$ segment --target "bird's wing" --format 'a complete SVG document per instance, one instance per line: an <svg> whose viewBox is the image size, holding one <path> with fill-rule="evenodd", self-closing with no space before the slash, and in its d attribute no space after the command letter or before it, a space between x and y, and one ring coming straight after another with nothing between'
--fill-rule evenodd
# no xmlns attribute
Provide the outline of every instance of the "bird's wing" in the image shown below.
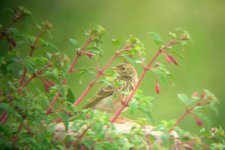
<svg viewBox="0 0 225 150"><path fill-rule="evenodd" d="M84 108L89 108L94 106L99 102L105 98L111 95L115 92L115 88L112 86L108 86L104 88L99 91L96 96L92 98L88 104L83 107Z"/></svg>

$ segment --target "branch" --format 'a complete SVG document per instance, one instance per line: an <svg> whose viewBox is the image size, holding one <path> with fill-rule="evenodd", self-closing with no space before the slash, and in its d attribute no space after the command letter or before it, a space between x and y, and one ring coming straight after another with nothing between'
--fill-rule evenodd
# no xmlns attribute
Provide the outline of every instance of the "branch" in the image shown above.
<svg viewBox="0 0 225 150"><path fill-rule="evenodd" d="M145 65L143 68L143 70L137 83L130 95L125 99L127 100L124 100L124 105L120 105L122 106L118 108L114 115L110 120L111 122L115 122L116 120L122 112L128 105L129 103L132 99L136 91L140 85L144 77L147 72L152 66L154 62L162 52L162 51L167 49L169 47L178 43L177 42L175 39L172 39L172 40L168 42L165 46L161 47L149 62L146 67Z"/></svg>

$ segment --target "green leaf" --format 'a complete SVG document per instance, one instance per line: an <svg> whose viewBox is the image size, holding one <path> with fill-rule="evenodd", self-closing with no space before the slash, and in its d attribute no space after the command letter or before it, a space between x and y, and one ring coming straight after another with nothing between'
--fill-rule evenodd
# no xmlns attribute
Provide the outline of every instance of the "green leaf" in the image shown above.
<svg viewBox="0 0 225 150"><path fill-rule="evenodd" d="M59 88L61 89L59 89L60 95L64 98L66 98L67 93L66 95L67 92L66 89L62 84Z"/></svg>
<svg viewBox="0 0 225 150"><path fill-rule="evenodd" d="M190 101L188 97L184 94L177 94L177 95L181 102L182 102L187 105L191 102Z"/></svg>
<svg viewBox="0 0 225 150"><path fill-rule="evenodd" d="M61 118L64 124L66 131L68 130L69 121L69 117L66 113L62 112L58 112L60 113L57 113Z"/></svg>
<svg viewBox="0 0 225 150"><path fill-rule="evenodd" d="M43 77L44 77L53 81L56 83L59 83L58 77L58 73L57 70L53 69L55 70L49 71L48 70L43 73L42 76Z"/></svg>
<svg viewBox="0 0 225 150"><path fill-rule="evenodd" d="M189 101L188 105L192 105L196 103L197 101L198 103L201 99L199 97L195 97L190 99L189 98L190 102Z"/></svg>
<svg viewBox="0 0 225 150"><path fill-rule="evenodd" d="M75 97L71 89L68 89L68 91L67 95L66 100L72 103L74 102L75 98Z"/></svg>
<svg viewBox="0 0 225 150"><path fill-rule="evenodd" d="M131 102L133 103L129 104L129 108L131 115L132 113L133 115L136 110L138 106L136 105L139 105L135 102Z"/></svg>
<svg viewBox="0 0 225 150"><path fill-rule="evenodd" d="M36 69L35 65L37 65L32 61L30 57L26 57L24 60L24 62L29 72L35 72L35 67Z"/></svg>
<svg viewBox="0 0 225 150"><path fill-rule="evenodd" d="M153 32L149 32L149 33L153 39L154 42L158 45L162 45L163 40L161 39L159 35Z"/></svg>
<svg viewBox="0 0 225 150"><path fill-rule="evenodd" d="M29 11L27 8L26 8L22 6L21 7L20 5L19 10L23 12L23 14L27 15L31 15L30 9Z"/></svg>
<svg viewBox="0 0 225 150"><path fill-rule="evenodd" d="M172 32L169 32L169 34L172 38L176 38L177 37L176 33Z"/></svg>
<svg viewBox="0 0 225 150"><path fill-rule="evenodd" d="M102 48L94 46L95 47L88 47L86 50L92 53L93 55L94 53L94 58L97 59L101 58L104 54L104 50Z"/></svg>
<svg viewBox="0 0 225 150"><path fill-rule="evenodd" d="M169 138L171 136L167 135L163 134L165 135L161 135L160 138L162 141L164 146L168 145L169 141L170 141Z"/></svg>
<svg viewBox="0 0 225 150"><path fill-rule="evenodd" d="M122 46L122 42L121 38L115 38L117 39L112 39L112 42L113 46L117 47L115 48L120 48Z"/></svg>
<svg viewBox="0 0 225 150"><path fill-rule="evenodd" d="M15 27L11 27L7 29L9 31L13 34L17 35L19 32L19 30Z"/></svg>
<svg viewBox="0 0 225 150"><path fill-rule="evenodd" d="M79 48L79 43L75 40L71 38L68 39L71 44L76 48Z"/></svg>

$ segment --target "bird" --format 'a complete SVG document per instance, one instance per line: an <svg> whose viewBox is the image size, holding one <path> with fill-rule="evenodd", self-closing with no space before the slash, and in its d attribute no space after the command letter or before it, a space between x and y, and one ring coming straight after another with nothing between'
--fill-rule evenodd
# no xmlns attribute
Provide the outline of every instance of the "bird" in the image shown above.
<svg viewBox="0 0 225 150"><path fill-rule="evenodd" d="M101 89L100 90L94 97L90 99L90 102L83 107L84 109L91 108L97 109L108 113L114 113L121 105L125 105L124 101L125 99L134 88L138 80L138 76L135 67L130 64L126 63L122 63L117 65L115 66L117 67L111 68L116 71L118 75L115 80L115 83L111 85L109 85ZM119 83L119 87L118 84L116 87L116 83Z"/></svg>

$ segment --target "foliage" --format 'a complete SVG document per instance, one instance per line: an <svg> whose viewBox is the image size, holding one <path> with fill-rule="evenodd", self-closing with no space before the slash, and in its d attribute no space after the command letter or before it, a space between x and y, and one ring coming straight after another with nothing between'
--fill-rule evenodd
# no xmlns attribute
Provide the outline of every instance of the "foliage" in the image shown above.
<svg viewBox="0 0 225 150"><path fill-rule="evenodd" d="M167 148L172 149L176 148L181 149L187 148L192 149L225 149L225 140L224 130L220 127L204 127L203 119L207 118L204 113L209 109L217 110L215 106L218 102L217 98L209 90L205 90L200 94L195 91L191 98L184 94L177 94L178 98L186 105L186 110L177 120L167 121L163 121L153 127L160 133L158 137L151 134L146 137L143 127L153 123L153 118L151 112L151 101L153 97L144 95L142 91L138 88L144 77L147 71L152 71L155 76L155 90L158 95L160 92L160 83L166 84L169 79L172 75L162 63L154 63L159 55L163 55L168 63L178 65L176 57L182 56L177 50L173 49L173 45L179 45L182 50L185 47L190 37L187 32L179 29L169 33L172 36L168 43L164 43L160 36L153 32L149 32L153 40L159 47L159 49L149 62L146 63L144 44L135 36L129 36L127 40L123 43L121 39L113 39L112 42L117 49L114 54L101 69L98 62L100 58L104 56L104 51L102 47L102 37L105 30L102 26L97 26L86 32L87 40L82 46L76 39L68 38L68 42L70 42L76 51L76 56L71 62L67 55L58 51L57 46L47 41L42 37L51 30L52 25L46 21L40 25L32 21L30 11L23 7L20 7L14 11L11 22L5 26L0 25L1 28L0 37L1 46L0 67L0 144L2 149L66 149L70 148L83 149L111 149L115 150L120 149L165 149ZM113 83L116 74L110 70L110 65L116 59L120 59L125 62L141 66L143 70L136 88L130 93L123 93L129 95L124 101L124 105L119 109L110 120L111 115L97 110L89 109L80 109L76 106L83 100L94 84L101 83L104 85ZM67 75L75 72L81 76L85 73L89 73L95 75L95 79L91 82L83 92L80 97L75 97L74 92L66 85ZM128 112L133 113L140 111L146 115L146 118L139 118L135 121L139 123L131 129L129 133L119 133L114 124L121 113L128 106ZM194 135L179 128L179 123L189 115L195 119L197 125L202 127L198 134ZM96 66L88 68L76 68L77 61L81 56L86 56L96 62ZM21 31L15 23L27 23L37 31L36 35L31 35L25 31ZM67 132L64 137L57 137L55 128L60 122L63 123ZM42 48L47 48L49 51L43 51L44 55L33 55L37 51L42 51ZM44 88L34 88L37 81L42 84ZM28 55L24 56L23 48L27 50Z"/></svg>

